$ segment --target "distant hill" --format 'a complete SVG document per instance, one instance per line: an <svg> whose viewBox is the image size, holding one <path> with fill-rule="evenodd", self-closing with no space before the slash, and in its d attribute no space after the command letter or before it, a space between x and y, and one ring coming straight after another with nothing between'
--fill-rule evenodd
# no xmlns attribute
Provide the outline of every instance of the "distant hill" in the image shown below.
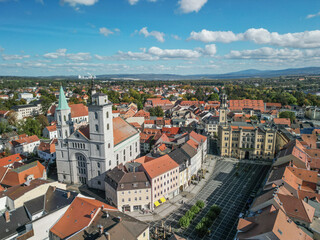
<svg viewBox="0 0 320 240"><path fill-rule="evenodd" d="M304 68L292 68L280 70L264 70L250 69L222 74L205 74L189 75L167 74L110 74L96 75L97 79L104 80L166 80L185 80L208 79L226 79L249 78L263 78L270 77L289 76L293 76L320 75L320 67L308 67ZM79 76L64 76L61 75L57 76L38 76L42 78L61 80L66 79L77 79Z"/></svg>
<svg viewBox="0 0 320 240"><path fill-rule="evenodd" d="M207 74L187 75L165 74L114 74L98 75L97 78L102 79L111 79L115 80L119 79L120 80L124 79L133 80L175 80L198 79L222 79L245 78L258 78L268 77L291 76L299 76L312 75L316 75L320 74L320 67L308 67L306 68L292 68L280 70L263 70L251 69L223 74Z"/></svg>

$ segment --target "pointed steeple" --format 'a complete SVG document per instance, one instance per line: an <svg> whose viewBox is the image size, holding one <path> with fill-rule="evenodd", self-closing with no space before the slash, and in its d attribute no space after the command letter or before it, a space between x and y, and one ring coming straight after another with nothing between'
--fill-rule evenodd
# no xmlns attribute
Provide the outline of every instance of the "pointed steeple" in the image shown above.
<svg viewBox="0 0 320 240"><path fill-rule="evenodd" d="M65 95L62 85L60 88L59 99L58 106L57 110L68 110L71 108L68 105Z"/></svg>

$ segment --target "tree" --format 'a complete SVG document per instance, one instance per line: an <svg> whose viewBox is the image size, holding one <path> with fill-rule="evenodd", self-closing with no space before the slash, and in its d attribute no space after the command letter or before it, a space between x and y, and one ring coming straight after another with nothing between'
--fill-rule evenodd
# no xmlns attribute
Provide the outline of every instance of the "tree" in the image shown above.
<svg viewBox="0 0 320 240"><path fill-rule="evenodd" d="M158 106L154 108L150 108L149 111L151 116L163 117L164 115L164 113L161 107L159 106Z"/></svg>
<svg viewBox="0 0 320 240"><path fill-rule="evenodd" d="M12 129L8 123L7 121L0 121L0 134L7 133L7 132L11 132L12 130Z"/></svg>
<svg viewBox="0 0 320 240"><path fill-rule="evenodd" d="M185 217L187 217L190 221L194 218L195 214L196 213L190 210L188 210L185 215Z"/></svg>
<svg viewBox="0 0 320 240"><path fill-rule="evenodd" d="M190 222L189 218L185 217L187 216L182 216L184 217L181 217L179 221L179 225L183 228L187 228L190 224Z"/></svg>
<svg viewBox="0 0 320 240"><path fill-rule="evenodd" d="M47 117L43 115L40 115L36 117L36 120L40 123L42 131L45 127L49 126L49 123Z"/></svg>
<svg viewBox="0 0 320 240"><path fill-rule="evenodd" d="M196 203L196 207L197 205L201 210L205 205L205 204L202 200L198 200Z"/></svg>
<svg viewBox="0 0 320 240"><path fill-rule="evenodd" d="M295 113L290 111L282 111L284 112L280 112L279 117L282 118L289 118L292 124L293 122L296 118Z"/></svg>
<svg viewBox="0 0 320 240"><path fill-rule="evenodd" d="M217 93L214 93L210 94L210 95L208 99L210 101L219 101L219 95Z"/></svg>
<svg viewBox="0 0 320 240"><path fill-rule="evenodd" d="M194 213L197 214L199 213L200 209L197 205L193 205L195 206L192 206L190 210Z"/></svg>
<svg viewBox="0 0 320 240"><path fill-rule="evenodd" d="M24 133L30 136L34 135L41 136L41 126L38 121L32 118L28 118L24 121L20 121L18 125L18 130L19 134L23 134Z"/></svg>
<svg viewBox="0 0 320 240"><path fill-rule="evenodd" d="M11 113L10 111L7 115L7 120L10 125L14 125L14 127L17 123L17 113L12 111Z"/></svg>
<svg viewBox="0 0 320 240"><path fill-rule="evenodd" d="M258 120L258 117L255 115L253 115L249 117L251 118L249 119L254 120Z"/></svg>

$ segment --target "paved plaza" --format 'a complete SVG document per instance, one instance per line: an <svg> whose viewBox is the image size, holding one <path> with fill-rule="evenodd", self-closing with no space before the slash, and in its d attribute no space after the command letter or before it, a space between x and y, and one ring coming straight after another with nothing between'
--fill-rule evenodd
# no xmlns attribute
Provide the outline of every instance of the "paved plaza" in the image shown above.
<svg viewBox="0 0 320 240"><path fill-rule="evenodd" d="M191 200L175 208L174 207L168 208L166 212L175 210L161 220L150 222L151 231L162 226L162 223L168 229L171 225L172 230L182 236L188 239L200 239L195 232L195 226L206 214L214 203L218 205L223 209L220 215L215 221L211 228L211 236L207 235L202 239L226 240L233 239L236 233L236 227L239 214L245 211L246 204L251 193L257 191L262 182L265 178L270 166L266 165L254 164L246 162L237 163L232 161L218 160L214 160L215 166L212 174L206 182L204 187L196 194L192 196L189 192ZM202 200L205 202L206 206L193 220L187 229L181 229L178 222L179 220L192 205L196 203L197 200ZM182 197L188 198L187 194L181 193Z"/></svg>

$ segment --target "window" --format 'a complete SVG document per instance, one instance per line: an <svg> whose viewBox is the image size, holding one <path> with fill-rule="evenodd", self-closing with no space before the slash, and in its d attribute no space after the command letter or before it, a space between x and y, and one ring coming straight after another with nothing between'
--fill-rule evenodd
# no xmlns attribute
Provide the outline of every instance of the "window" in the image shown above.
<svg viewBox="0 0 320 240"><path fill-rule="evenodd" d="M99 169L100 167L100 163L98 161L97 166Z"/></svg>
<svg viewBox="0 0 320 240"><path fill-rule="evenodd" d="M109 166L111 166L111 160L109 160Z"/></svg>
<svg viewBox="0 0 320 240"><path fill-rule="evenodd" d="M107 130L109 130L109 124L107 124Z"/></svg>
<svg viewBox="0 0 320 240"><path fill-rule="evenodd" d="M64 114L64 121L66 121L66 116Z"/></svg>
<svg viewBox="0 0 320 240"><path fill-rule="evenodd" d="M101 174L100 170L99 172L98 170L98 176L102 175Z"/></svg>
<svg viewBox="0 0 320 240"><path fill-rule="evenodd" d="M96 123L95 128L96 132L100 131L99 130L99 128L97 124Z"/></svg>
<svg viewBox="0 0 320 240"><path fill-rule="evenodd" d="M98 181L98 185L101 185L101 181Z"/></svg>
<svg viewBox="0 0 320 240"><path fill-rule="evenodd" d="M95 119L98 119L98 113L96 112L93 114L95 115Z"/></svg>
<svg viewBox="0 0 320 240"><path fill-rule="evenodd" d="M99 151L100 150L100 146L98 145L96 145L96 150Z"/></svg>
<svg viewBox="0 0 320 240"><path fill-rule="evenodd" d="M109 118L109 112L106 112L106 118Z"/></svg>
<svg viewBox="0 0 320 240"><path fill-rule="evenodd" d="M108 148L112 147L111 146L109 142L108 144Z"/></svg>

